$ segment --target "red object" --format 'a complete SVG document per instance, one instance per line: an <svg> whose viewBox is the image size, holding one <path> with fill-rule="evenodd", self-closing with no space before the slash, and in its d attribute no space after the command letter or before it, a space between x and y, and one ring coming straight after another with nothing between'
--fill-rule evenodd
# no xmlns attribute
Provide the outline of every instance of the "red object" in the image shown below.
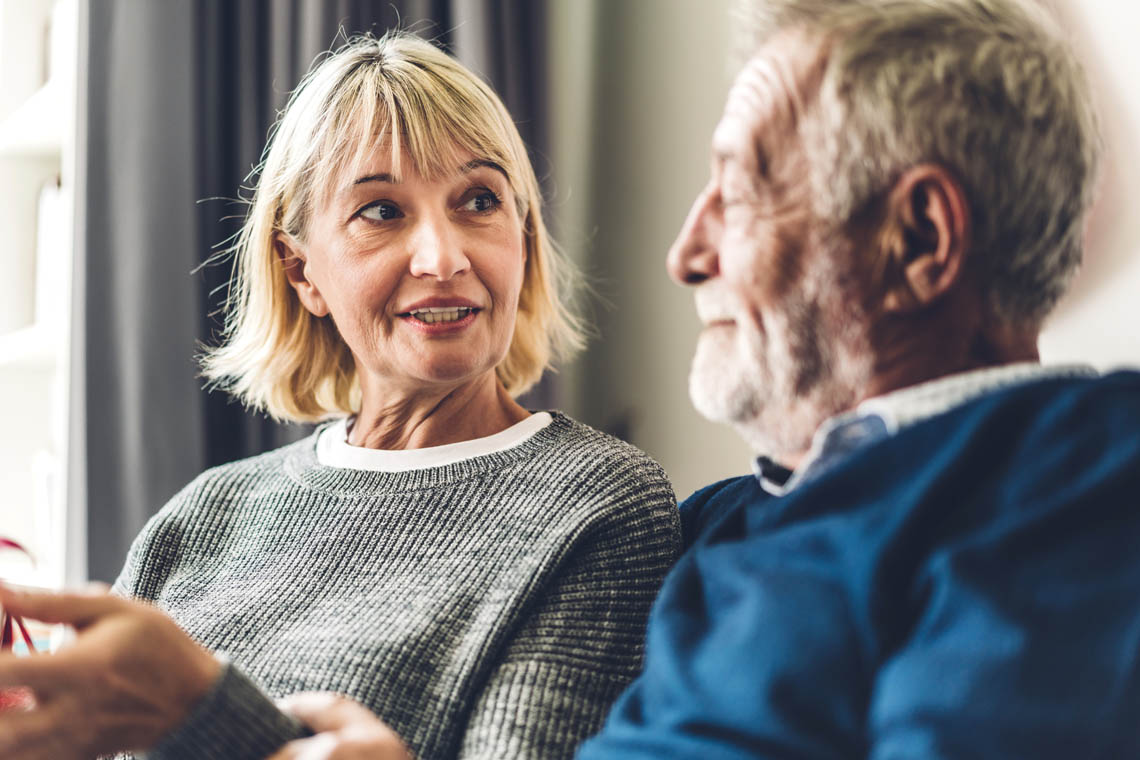
<svg viewBox="0 0 1140 760"><path fill-rule="evenodd" d="M25 643L29 653L34 653L36 649L33 640L21 618L2 610L0 614L0 652L10 651L14 648L17 632ZM0 712L17 709L26 710L34 706L34 696L30 689L22 688L11 688L9 689L0 689ZM0 537L0 549L12 549L28 554L25 548L13 540Z"/></svg>
<svg viewBox="0 0 1140 760"><path fill-rule="evenodd" d="M28 710L34 707L35 703L34 696L31 690L21 687L6 689L0 689L0 712L11 710Z"/></svg>

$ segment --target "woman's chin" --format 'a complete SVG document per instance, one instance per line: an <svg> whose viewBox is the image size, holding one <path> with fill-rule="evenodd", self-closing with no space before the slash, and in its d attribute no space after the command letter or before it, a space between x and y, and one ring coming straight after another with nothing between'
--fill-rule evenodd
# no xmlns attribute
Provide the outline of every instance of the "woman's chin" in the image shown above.
<svg viewBox="0 0 1140 760"><path fill-rule="evenodd" d="M493 373L493 365L489 366L461 358L440 357L432 361L425 361L414 375L415 379L419 381L425 386L435 386L445 390L476 382Z"/></svg>

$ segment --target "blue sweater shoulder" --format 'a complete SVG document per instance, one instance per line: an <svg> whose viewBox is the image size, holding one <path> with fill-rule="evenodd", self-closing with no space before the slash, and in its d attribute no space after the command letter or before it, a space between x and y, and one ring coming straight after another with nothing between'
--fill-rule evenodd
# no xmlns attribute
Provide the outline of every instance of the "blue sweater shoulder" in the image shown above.
<svg viewBox="0 0 1140 760"><path fill-rule="evenodd" d="M699 489L682 502L679 507L684 547L688 549L701 535L706 533L729 513L766 496L752 475L724 479Z"/></svg>
<svg viewBox="0 0 1140 760"><path fill-rule="evenodd" d="M683 507L688 550L667 580L651 616L643 674L619 701L603 732L583 749L582 758L884 758L1140 757L1140 564L1134 559L1140 542L1140 373L1120 372L1101 377L1040 380L987 394L866 447L782 498L767 497L751 477L723 481L696 493Z"/></svg>

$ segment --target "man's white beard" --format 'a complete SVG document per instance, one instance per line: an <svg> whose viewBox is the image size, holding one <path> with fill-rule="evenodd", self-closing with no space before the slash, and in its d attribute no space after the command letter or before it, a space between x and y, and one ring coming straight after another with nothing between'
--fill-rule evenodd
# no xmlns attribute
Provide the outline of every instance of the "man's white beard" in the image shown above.
<svg viewBox="0 0 1140 760"><path fill-rule="evenodd" d="M806 452L816 429L827 418L854 406L867 384L871 369L862 314L855 314L851 304L841 303L834 280L830 281L831 298L813 288L766 320L763 330L738 321L730 341L706 335L699 341L690 376L690 395L696 409L708 419L733 425L754 451L780 460ZM818 293L820 300L811 298Z"/></svg>

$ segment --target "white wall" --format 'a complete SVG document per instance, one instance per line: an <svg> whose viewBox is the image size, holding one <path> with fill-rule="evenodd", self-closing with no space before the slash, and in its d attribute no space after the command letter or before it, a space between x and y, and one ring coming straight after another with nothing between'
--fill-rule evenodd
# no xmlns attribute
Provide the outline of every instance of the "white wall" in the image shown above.
<svg viewBox="0 0 1140 760"><path fill-rule="evenodd" d="M1041 343L1042 357L1046 362L1088 361L1103 369L1123 365L1140 366L1140 169L1140 46L1136 43L1140 26L1140 4L1124 0L1065 0L1057 10L1070 30L1093 83L1102 114L1105 143L1104 175L1099 199L1091 217L1085 266L1044 332Z"/></svg>
<svg viewBox="0 0 1140 760"><path fill-rule="evenodd" d="M621 433L663 463L681 498L715 479L749 472L749 450L729 429L704 421L690 406L687 390L688 369L698 329L691 293L673 284L665 274L665 256L709 170L709 139L722 108L730 78L727 62L729 0L711 0L698 4L682 0L567 0L556 5L552 38L554 114L554 177L558 192L553 205L557 232L568 252L585 265L601 297L610 304L593 315L600 334L583 360L565 372L578 393L566 410L588 423Z"/></svg>

